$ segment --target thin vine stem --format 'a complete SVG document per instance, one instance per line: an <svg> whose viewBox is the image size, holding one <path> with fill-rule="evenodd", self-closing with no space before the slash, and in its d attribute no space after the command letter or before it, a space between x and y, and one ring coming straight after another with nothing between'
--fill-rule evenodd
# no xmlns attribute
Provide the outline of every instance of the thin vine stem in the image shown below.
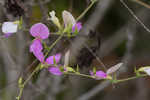
<svg viewBox="0 0 150 100"><path fill-rule="evenodd" d="M92 2L81 14L76 20L77 21L79 21L91 8L95 3L97 0L96 0Z"/></svg>
<svg viewBox="0 0 150 100"><path fill-rule="evenodd" d="M150 5L143 2L144 1L138 0L133 0L134 2L139 4L145 7L150 9Z"/></svg>
<svg viewBox="0 0 150 100"><path fill-rule="evenodd" d="M150 29L140 20L132 10L132 9L128 7L128 5L123 1L125 0L120 0L120 1L125 8L127 8L127 9L130 13L136 20L138 22L139 22L140 25L149 33L150 33Z"/></svg>
<svg viewBox="0 0 150 100"><path fill-rule="evenodd" d="M49 48L49 49L45 55L46 57L51 50L57 43L60 39L61 41L61 39L65 33L62 33L57 39Z"/></svg>
<svg viewBox="0 0 150 100"><path fill-rule="evenodd" d="M114 80L113 84L114 83L121 83L122 82L131 80L143 77L147 76L147 74L142 74L144 75L130 77L128 78L118 80Z"/></svg>
<svg viewBox="0 0 150 100"><path fill-rule="evenodd" d="M25 86L35 73L39 71L40 70L40 66L39 64L36 68L30 75L24 82L21 86L19 92L19 94L16 99L19 100L20 100L21 96L22 96L23 92Z"/></svg>
<svg viewBox="0 0 150 100"><path fill-rule="evenodd" d="M93 77L89 75L78 73L68 73L66 74L72 75L76 75L85 77L90 78L94 79L93 78Z"/></svg>
<svg viewBox="0 0 150 100"><path fill-rule="evenodd" d="M19 95L16 97L16 100L20 100L21 96L22 96L24 87L23 87L21 88L20 89Z"/></svg>

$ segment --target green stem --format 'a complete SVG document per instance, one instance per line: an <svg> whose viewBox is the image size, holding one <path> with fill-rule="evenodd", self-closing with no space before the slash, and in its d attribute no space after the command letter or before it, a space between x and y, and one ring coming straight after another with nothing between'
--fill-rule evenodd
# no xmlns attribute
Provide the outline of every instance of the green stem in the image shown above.
<svg viewBox="0 0 150 100"><path fill-rule="evenodd" d="M117 80L114 80L113 84L114 83L118 83L131 80L143 77L147 76L147 74L145 74L138 76L134 76L129 78Z"/></svg>
<svg viewBox="0 0 150 100"><path fill-rule="evenodd" d="M62 33L57 39L49 48L49 49L45 55L46 57L50 51L56 44L63 36L65 33Z"/></svg>
<svg viewBox="0 0 150 100"><path fill-rule="evenodd" d="M85 77L90 78L94 78L92 76L84 74L78 73L68 73L66 74L72 75L76 75Z"/></svg>
<svg viewBox="0 0 150 100"><path fill-rule="evenodd" d="M25 86L35 73L39 71L40 70L40 66L39 64L36 68L30 75L24 82L20 88L19 93L19 94L16 99L19 100L20 100L21 96L22 96L23 92Z"/></svg>
<svg viewBox="0 0 150 100"><path fill-rule="evenodd" d="M35 70L34 68L34 70L26 80L24 81L23 86L25 86L35 73L39 71L40 69L40 63L36 68Z"/></svg>
<svg viewBox="0 0 150 100"><path fill-rule="evenodd" d="M132 0L135 2L145 7L150 9L150 5L143 2L144 1L138 0Z"/></svg>
<svg viewBox="0 0 150 100"><path fill-rule="evenodd" d="M21 97L23 92L23 88L24 87L20 88L20 90L19 94L16 98L16 100L20 100Z"/></svg>
<svg viewBox="0 0 150 100"><path fill-rule="evenodd" d="M90 8L95 4L96 0L92 2L81 14L76 20L77 21L78 21L90 10L88 9L92 9Z"/></svg>

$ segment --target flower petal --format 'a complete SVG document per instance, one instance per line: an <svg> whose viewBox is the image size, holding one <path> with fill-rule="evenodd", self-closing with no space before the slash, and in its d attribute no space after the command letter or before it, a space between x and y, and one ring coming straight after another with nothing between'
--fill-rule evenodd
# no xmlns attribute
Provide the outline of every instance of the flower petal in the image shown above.
<svg viewBox="0 0 150 100"><path fill-rule="evenodd" d="M77 29L78 33L82 28L82 26L81 22L77 22L77 23L73 25L72 30L72 32L75 32Z"/></svg>
<svg viewBox="0 0 150 100"><path fill-rule="evenodd" d="M98 72L97 70L95 74L93 71L89 71L91 76L96 79L98 80L102 79L106 79L108 75L104 72L100 70Z"/></svg>
<svg viewBox="0 0 150 100"><path fill-rule="evenodd" d="M13 33L17 32L18 26L18 24L16 24L13 22L4 22L2 25L2 32L7 34L8 33Z"/></svg>
<svg viewBox="0 0 150 100"><path fill-rule="evenodd" d="M38 52L42 51L43 47L41 42L40 39L35 39L30 46L30 52L31 52L40 51Z"/></svg>
<svg viewBox="0 0 150 100"><path fill-rule="evenodd" d="M31 27L30 32L30 34L34 37L40 38L43 39L49 38L48 37L50 33L48 27L44 24L40 23L36 23L38 24L35 24Z"/></svg>
<svg viewBox="0 0 150 100"><path fill-rule="evenodd" d="M50 17L50 19L58 28L62 28L61 27L59 20L55 15L55 11L51 11L50 13L49 11Z"/></svg>
<svg viewBox="0 0 150 100"><path fill-rule="evenodd" d="M33 52L33 53L38 60L43 63L44 61L44 56L43 52L39 51L41 52L38 51L37 51Z"/></svg>
<svg viewBox="0 0 150 100"><path fill-rule="evenodd" d="M51 65L54 64L54 57L57 64L60 60L61 56L61 54L59 53L53 56L49 56L46 60L46 63Z"/></svg>
<svg viewBox="0 0 150 100"><path fill-rule="evenodd" d="M60 75L64 74L60 71L59 67L49 67L48 69L51 74L60 76Z"/></svg>
<svg viewBox="0 0 150 100"><path fill-rule="evenodd" d="M105 72L101 71L96 71L96 75L95 73L97 79L102 79L107 78L107 74Z"/></svg>
<svg viewBox="0 0 150 100"><path fill-rule="evenodd" d="M63 19L65 26L66 27L70 25L71 23L72 27L75 23L76 24L75 18L73 17L71 13L65 10L64 10L62 14Z"/></svg>
<svg viewBox="0 0 150 100"><path fill-rule="evenodd" d="M34 56L41 62L44 62L44 55L42 51L43 47L41 41L39 39L35 39L30 46L30 52L33 52Z"/></svg>

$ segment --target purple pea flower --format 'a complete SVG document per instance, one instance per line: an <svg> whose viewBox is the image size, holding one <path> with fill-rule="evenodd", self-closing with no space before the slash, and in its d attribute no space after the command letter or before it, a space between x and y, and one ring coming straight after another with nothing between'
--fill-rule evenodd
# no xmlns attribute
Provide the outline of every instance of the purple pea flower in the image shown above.
<svg viewBox="0 0 150 100"><path fill-rule="evenodd" d="M107 74L104 72L100 70L98 72L97 70L94 76L94 72L90 71L91 76L93 76L97 79L99 80L102 79L106 79L107 78Z"/></svg>
<svg viewBox="0 0 150 100"><path fill-rule="evenodd" d="M41 39L35 39L30 46L30 52L33 52L34 56L41 62L44 62L44 55L42 51L43 47L42 48L42 44L40 40Z"/></svg>
<svg viewBox="0 0 150 100"><path fill-rule="evenodd" d="M63 74L63 72L60 72L62 71L58 68L60 67L56 67L52 66L53 67L49 67L48 70L51 74L59 76Z"/></svg>
<svg viewBox="0 0 150 100"><path fill-rule="evenodd" d="M42 51L38 52L40 51L37 51L33 52L33 53L38 60L43 63L44 63L44 55Z"/></svg>
<svg viewBox="0 0 150 100"><path fill-rule="evenodd" d="M44 39L48 38L48 37L50 33L48 27L46 25L41 23L36 23L38 24L35 24L31 27L30 32L31 35L36 38Z"/></svg>
<svg viewBox="0 0 150 100"><path fill-rule="evenodd" d="M37 39L33 40L32 44L30 46L30 52L38 51L42 51L43 47L41 42L40 39Z"/></svg>
<svg viewBox="0 0 150 100"><path fill-rule="evenodd" d="M59 52L58 54L51 56L50 56L46 59L46 63L51 65L54 64L54 58L55 60L56 65L58 63L59 63L61 56L61 54ZM48 69L51 74L60 76L61 75L63 74L63 71L62 73L59 67L60 67L60 65L58 66L50 66Z"/></svg>
<svg viewBox="0 0 150 100"><path fill-rule="evenodd" d="M103 78L101 79L105 78L104 79L108 76L107 75L105 72L101 71L96 71L96 74L95 74L98 79L99 79Z"/></svg>
<svg viewBox="0 0 150 100"><path fill-rule="evenodd" d="M53 56L49 56L46 60L46 63L52 65L54 64L54 59L56 62L56 64L59 63L61 56L61 54L59 53Z"/></svg>
<svg viewBox="0 0 150 100"><path fill-rule="evenodd" d="M77 29L78 33L82 28L82 26L81 22L78 22L72 26L72 32L75 32Z"/></svg>

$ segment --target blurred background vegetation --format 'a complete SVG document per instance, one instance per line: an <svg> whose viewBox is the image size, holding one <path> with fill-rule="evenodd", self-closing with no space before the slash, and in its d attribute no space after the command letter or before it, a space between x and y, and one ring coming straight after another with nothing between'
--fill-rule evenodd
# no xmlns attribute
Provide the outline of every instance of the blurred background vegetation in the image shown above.
<svg viewBox="0 0 150 100"><path fill-rule="evenodd" d="M149 58L150 60L150 33L149 29L147 29L140 23L137 20L131 13L128 8L125 7L121 1L124 1L128 6L135 14L147 28L150 28L150 22L149 24L150 16L150 0L99 0L88 12L80 21L82 22L83 28L79 35L73 38L69 38L64 37L52 50L49 55L52 55L57 52L61 52L63 55L69 48L71 51L70 66L74 67L79 64L81 73L89 74L89 70L91 70L94 65L98 69L104 70L101 63L95 57L95 55L104 63L107 69L112 66L120 62L124 62L124 66L117 72L118 78L124 78L129 77L134 75L134 67L139 68L140 67L149 65L150 63ZM51 32L56 32L57 30L53 23L48 20L49 14L50 11L54 10L56 14L62 23L62 11L66 10L72 13L72 14L76 19L89 5L91 0L0 0L0 23L7 21L11 21L18 20L21 16L23 19L23 29L18 32L9 38L1 38L0 41L0 100L14 100L17 95L19 88L18 90L17 80L21 74L25 80L27 77L33 70L39 62L35 62L32 66L31 64L36 58L29 52L29 46L33 38L30 36L29 31L30 27L35 23L40 22L45 23L49 28ZM107 81L95 80L82 77L78 76L60 76L60 77L52 75L45 69L35 75L25 88L23 92L23 96L21 100L111 100L149 100L150 96L150 87L149 83L150 83L149 77L128 81L123 83L115 84L111 84ZM49 39L45 40L49 46L59 36L55 35L50 35Z"/></svg>

